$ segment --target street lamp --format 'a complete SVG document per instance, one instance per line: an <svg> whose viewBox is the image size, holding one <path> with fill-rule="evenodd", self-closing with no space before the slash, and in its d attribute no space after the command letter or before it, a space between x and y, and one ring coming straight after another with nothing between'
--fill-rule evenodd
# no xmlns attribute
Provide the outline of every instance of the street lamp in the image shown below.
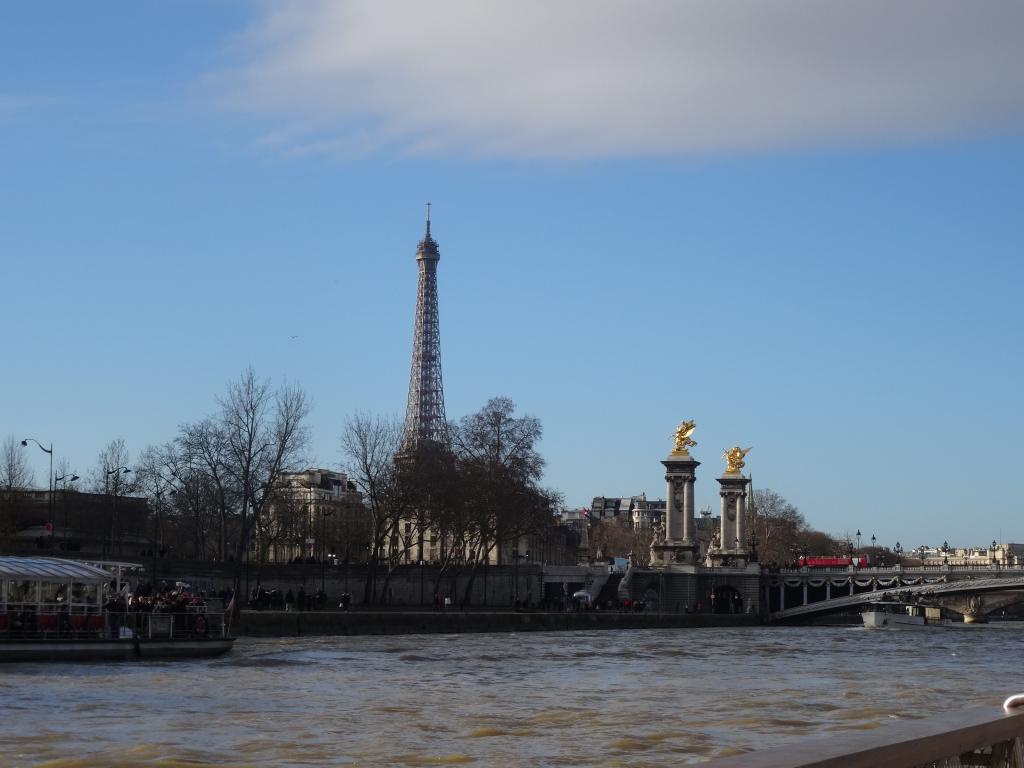
<svg viewBox="0 0 1024 768"><path fill-rule="evenodd" d="M151 545L151 554L153 561L153 572L152 583L155 590L157 577L157 554L162 527L161 522L162 498L167 488L160 488L155 491L155 495L157 500L156 509L156 513L154 517L154 533ZM177 496L177 490L171 487L169 496Z"/></svg>
<svg viewBox="0 0 1024 768"><path fill-rule="evenodd" d="M27 447L29 442L35 443L41 450L49 455L48 492L48 520L50 528L50 535L52 538L54 529L53 512L53 445L51 441L49 448L45 447L37 440L33 438L26 438L21 441L21 447Z"/></svg>
<svg viewBox="0 0 1024 768"><path fill-rule="evenodd" d="M898 559L898 563L901 567L902 563L902 557L903 549L900 543L897 540L894 550Z"/></svg>
<svg viewBox="0 0 1024 768"><path fill-rule="evenodd" d="M103 556L108 556L113 546L113 539L114 529L117 520L116 515L117 497L116 484L109 523L107 539L105 543L107 548ZM129 474L132 470L125 466L119 466L105 472L108 479L112 476L119 477L124 474Z"/></svg>
<svg viewBox="0 0 1024 768"><path fill-rule="evenodd" d="M321 594L325 594L326 551L326 534L325 529L326 521L326 517L332 514L331 510L321 506L319 510L320 514L321 524L320 536L321 542L320 548L321 570Z"/></svg>
<svg viewBox="0 0 1024 768"><path fill-rule="evenodd" d="M855 536L856 534L857 542L857 549L858 553L860 553L861 545L861 532L858 527Z"/></svg>
<svg viewBox="0 0 1024 768"><path fill-rule="evenodd" d="M68 529L68 509L66 495L66 488L67 482L74 482L81 478L76 474L70 473L54 478L54 487L57 482L65 481L62 489L65 493L62 497L62 504L64 508L64 515L63 538L65 542L62 546L66 549L66 545Z"/></svg>

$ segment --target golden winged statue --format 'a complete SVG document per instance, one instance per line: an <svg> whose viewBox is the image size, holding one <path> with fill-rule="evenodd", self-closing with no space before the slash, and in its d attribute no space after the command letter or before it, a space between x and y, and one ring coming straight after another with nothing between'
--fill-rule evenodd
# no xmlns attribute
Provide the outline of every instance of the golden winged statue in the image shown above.
<svg viewBox="0 0 1024 768"><path fill-rule="evenodd" d="M697 442L690 437L696 428L696 422L691 420L681 422L673 436L675 441L673 455L689 456L688 448L697 445Z"/></svg>
<svg viewBox="0 0 1024 768"><path fill-rule="evenodd" d="M744 458L753 447L743 449L738 446L732 448L723 452L723 457L727 461L726 474L739 474L745 465Z"/></svg>

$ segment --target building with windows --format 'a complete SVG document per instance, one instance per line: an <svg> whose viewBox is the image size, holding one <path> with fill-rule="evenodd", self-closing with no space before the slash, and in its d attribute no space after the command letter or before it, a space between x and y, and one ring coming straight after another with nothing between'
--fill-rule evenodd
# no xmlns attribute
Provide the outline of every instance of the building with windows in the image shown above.
<svg viewBox="0 0 1024 768"><path fill-rule="evenodd" d="M665 512L666 504L665 500L647 500L644 492L639 495L627 497L606 497L602 496L594 497L591 505L590 514L590 520L599 520L624 516L635 530L644 530L653 529L660 525Z"/></svg>
<svg viewBox="0 0 1024 768"><path fill-rule="evenodd" d="M367 513L355 484L344 473L320 468L311 468L299 471L282 473L272 505L259 533L267 552L269 562L318 562L322 559L337 563L365 554L367 539Z"/></svg>

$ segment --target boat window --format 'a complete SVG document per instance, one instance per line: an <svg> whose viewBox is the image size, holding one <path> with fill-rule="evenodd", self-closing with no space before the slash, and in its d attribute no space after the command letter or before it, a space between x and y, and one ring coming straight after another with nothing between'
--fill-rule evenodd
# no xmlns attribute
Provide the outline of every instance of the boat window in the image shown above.
<svg viewBox="0 0 1024 768"><path fill-rule="evenodd" d="M41 592L41 598L40 602L45 603L52 604L65 601L66 585L61 583L55 582L44 581L40 582Z"/></svg>
<svg viewBox="0 0 1024 768"><path fill-rule="evenodd" d="M76 605L81 604L96 605L98 601L98 585L92 584L72 583L72 593L71 602Z"/></svg>
<svg viewBox="0 0 1024 768"><path fill-rule="evenodd" d="M36 582L29 580L8 580L8 603L36 603Z"/></svg>

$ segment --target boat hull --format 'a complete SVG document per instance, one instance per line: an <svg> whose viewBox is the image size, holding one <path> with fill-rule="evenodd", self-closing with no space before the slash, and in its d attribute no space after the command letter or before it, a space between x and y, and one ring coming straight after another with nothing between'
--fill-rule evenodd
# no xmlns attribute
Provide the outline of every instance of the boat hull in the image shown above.
<svg viewBox="0 0 1024 768"><path fill-rule="evenodd" d="M0 642L0 662L101 661L118 661L187 658L210 658L219 656L231 650L235 638L210 638L206 639L141 639L97 640L15 640Z"/></svg>

